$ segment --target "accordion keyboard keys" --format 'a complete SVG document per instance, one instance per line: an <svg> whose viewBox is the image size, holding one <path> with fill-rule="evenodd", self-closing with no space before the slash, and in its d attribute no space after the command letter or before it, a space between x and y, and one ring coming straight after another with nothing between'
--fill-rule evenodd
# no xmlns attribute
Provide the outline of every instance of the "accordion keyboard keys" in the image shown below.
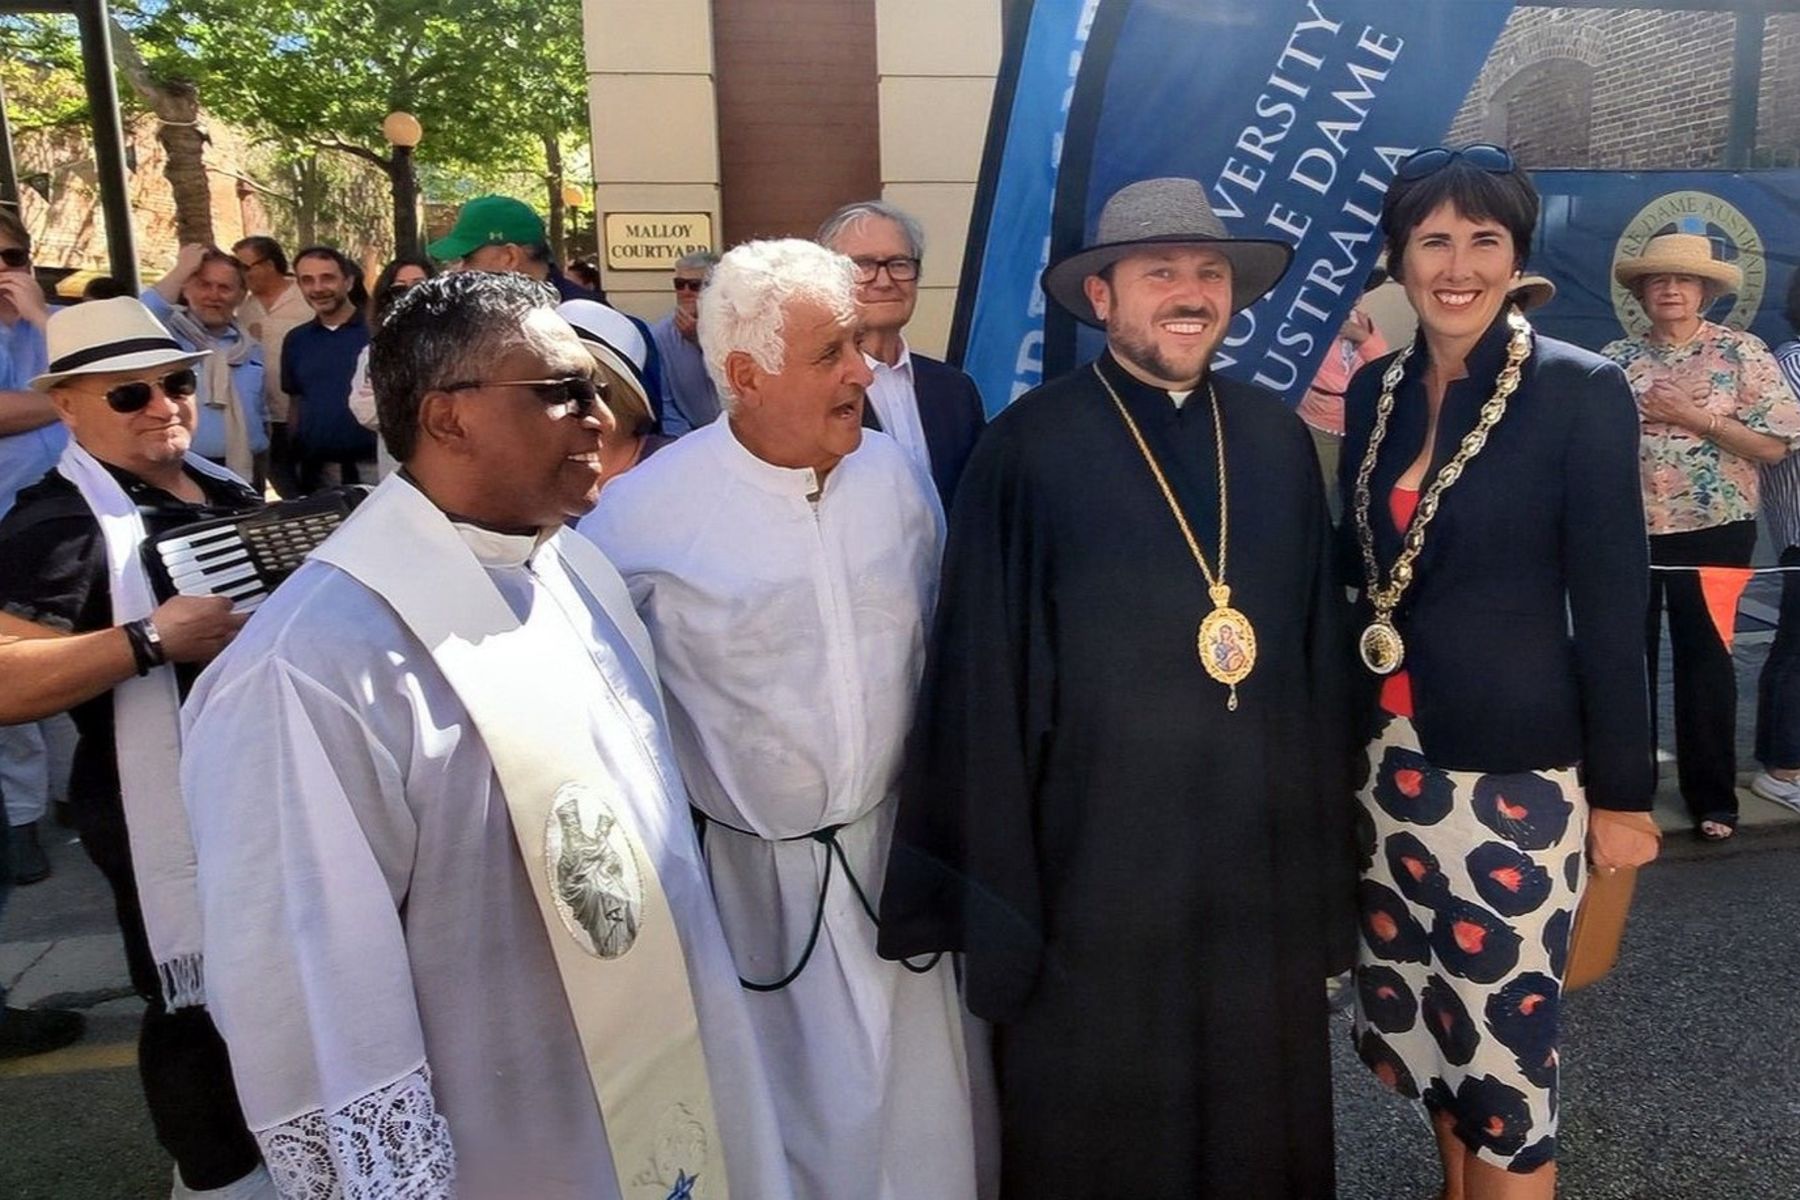
<svg viewBox="0 0 1800 1200"><path fill-rule="evenodd" d="M234 612L251 612L267 598L272 589L301 566L308 554L329 536L362 498L363 490L354 488L273 505L237 518L210 520L157 537L145 555L153 557L152 582L160 600L174 594L199 596L222 595L232 599Z"/></svg>

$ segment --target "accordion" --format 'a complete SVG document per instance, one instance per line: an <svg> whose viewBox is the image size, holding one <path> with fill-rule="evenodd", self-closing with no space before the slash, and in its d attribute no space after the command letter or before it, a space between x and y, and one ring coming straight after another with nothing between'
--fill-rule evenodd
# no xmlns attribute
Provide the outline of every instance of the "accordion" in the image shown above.
<svg viewBox="0 0 1800 1200"><path fill-rule="evenodd" d="M234 612L251 612L323 542L367 495L368 488L345 487L277 503L250 512L194 522L146 539L142 551L151 587L158 603L177 595L223 595L232 600Z"/></svg>

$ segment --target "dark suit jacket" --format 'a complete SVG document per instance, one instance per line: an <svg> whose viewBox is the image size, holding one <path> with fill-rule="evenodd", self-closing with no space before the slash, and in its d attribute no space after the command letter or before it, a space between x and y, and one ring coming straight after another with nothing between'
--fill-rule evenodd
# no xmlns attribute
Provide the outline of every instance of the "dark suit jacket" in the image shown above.
<svg viewBox="0 0 1800 1200"><path fill-rule="evenodd" d="M1603 357L1539 335L1505 414L1459 482L1446 490L1396 618L1412 683L1415 723L1425 756L1441 769L1514 772L1581 764L1590 803L1610 809L1648 810L1654 790L1643 618L1648 596L1648 550L1638 465L1639 421L1624 373ZM1371 481L1371 518L1383 582L1402 545L1387 508L1392 487L1419 453L1427 429L1423 344L1406 369ZM1353 515L1353 484L1366 450L1389 355L1361 369L1348 388L1340 487L1345 506L1340 549L1347 584L1362 590L1365 576ZM1473 427L1505 360L1509 330L1498 320L1467 358L1468 377L1448 387L1425 487ZM1370 733L1377 719L1378 679L1364 671L1359 710ZM1365 596L1358 602L1358 631L1372 613Z"/></svg>
<svg viewBox="0 0 1800 1200"><path fill-rule="evenodd" d="M973 446L986 424L985 410L976 384L970 376L944 362L910 351L916 400L931 462L933 478L945 510L949 511L956 487ZM863 426L881 431L882 426L871 405L864 404Z"/></svg>

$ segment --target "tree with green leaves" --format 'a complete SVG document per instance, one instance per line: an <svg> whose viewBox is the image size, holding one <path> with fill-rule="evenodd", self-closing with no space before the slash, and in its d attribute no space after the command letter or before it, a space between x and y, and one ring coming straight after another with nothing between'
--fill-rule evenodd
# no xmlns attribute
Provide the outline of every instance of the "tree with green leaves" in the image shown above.
<svg viewBox="0 0 1800 1200"><path fill-rule="evenodd" d="M561 215L561 152L585 137L585 84L579 0L484 0L478 8L445 0L121 0L114 6L114 54L128 86L159 119L182 240L211 241L210 204L203 160L205 137L201 108L271 141L351 156L379 168L397 183L404 168L381 133L383 119L395 110L413 113L426 131L417 158L434 169L484 177L525 170L545 177L553 222ZM79 65L72 32L53 18L0 19L0 60L28 48L31 62L49 66Z"/></svg>
<svg viewBox="0 0 1800 1200"><path fill-rule="evenodd" d="M398 176L408 168L380 132L386 115L400 110L415 115L426 132L417 152L420 161L487 174L539 162L548 138L558 141L586 125L579 0L485 0L477 12L448 0L269 0L251 6L243 0L170 0L133 29L140 45L184 55L211 109L250 128L367 161L395 178L397 201L411 203Z"/></svg>

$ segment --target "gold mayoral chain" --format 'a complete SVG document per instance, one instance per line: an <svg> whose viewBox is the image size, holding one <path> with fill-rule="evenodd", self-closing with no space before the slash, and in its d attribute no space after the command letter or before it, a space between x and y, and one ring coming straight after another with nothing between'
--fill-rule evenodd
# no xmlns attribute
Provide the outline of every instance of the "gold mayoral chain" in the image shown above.
<svg viewBox="0 0 1800 1200"><path fill-rule="evenodd" d="M1413 579L1415 562L1424 546L1426 528L1436 514L1442 495L1459 480L1470 461L1485 447L1489 434L1505 413L1508 401L1519 385L1523 363L1531 353L1531 325L1515 310L1506 316L1511 333L1507 359L1490 398L1484 403L1474 428L1464 437L1454 457L1443 466L1421 498L1390 572L1388 585L1383 586L1375 553L1371 509L1370 480L1394 405L1396 392L1417 340L1398 356L1384 373L1373 430L1359 469L1354 490L1354 515L1368 582L1367 591L1374 617L1359 638L1359 651L1364 665L1375 674L1388 675L1398 670L1404 658L1404 644L1392 616Z"/></svg>
<svg viewBox="0 0 1800 1200"><path fill-rule="evenodd" d="M1134 420L1096 362L1093 369L1125 423L1154 478L1206 582L1213 609L1200 621L1197 638L1197 653L1206 674L1229 688L1228 711L1238 709L1237 685L1250 674L1255 664L1257 649L1255 631L1245 613L1230 606L1231 590L1225 581L1228 549L1229 511L1222 423L1216 394L1209 380L1207 390L1213 416L1220 501L1218 573L1215 577L1161 469Z"/></svg>

